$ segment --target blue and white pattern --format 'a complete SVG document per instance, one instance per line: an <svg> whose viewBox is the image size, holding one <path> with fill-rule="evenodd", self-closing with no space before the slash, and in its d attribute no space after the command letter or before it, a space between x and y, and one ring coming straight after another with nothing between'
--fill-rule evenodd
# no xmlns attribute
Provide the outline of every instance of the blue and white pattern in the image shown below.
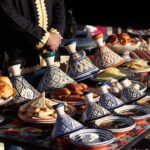
<svg viewBox="0 0 150 150"><path fill-rule="evenodd" d="M121 96L121 100L125 102L126 103L130 103L138 100L146 96L145 95L144 93L143 93L131 86L127 87L126 87L122 89Z"/></svg>
<svg viewBox="0 0 150 150"><path fill-rule="evenodd" d="M53 139L54 138L64 136L69 134L75 131L85 128L82 124L72 118L66 114L60 115L58 114L57 120L56 121L56 125L55 123L54 128L52 134Z"/></svg>
<svg viewBox="0 0 150 150"><path fill-rule="evenodd" d="M50 65L49 67L48 65L46 71L41 80L38 86L38 91L42 92L45 91L51 90L54 89L61 88L70 83L76 82L74 80L65 73L58 67L54 65Z"/></svg>
<svg viewBox="0 0 150 150"><path fill-rule="evenodd" d="M86 105L86 110L83 115L82 118L82 119L84 122L87 121L92 121L93 120L107 115L111 113L109 111L105 109L101 106L94 102L88 102Z"/></svg>
<svg viewBox="0 0 150 150"><path fill-rule="evenodd" d="M108 110L111 110L116 108L122 105L123 105L123 101L122 101L110 93L105 93L101 95L99 102L101 106Z"/></svg>
<svg viewBox="0 0 150 150"><path fill-rule="evenodd" d="M86 60L85 52L83 51L79 51L81 52L77 52L73 54L72 53L69 61L69 63L68 72L67 72L69 76L73 78L74 80L79 81L83 80L90 77L91 76L92 76L100 71L99 69L90 62Z"/></svg>
<svg viewBox="0 0 150 150"><path fill-rule="evenodd" d="M15 97L14 97L12 101L9 101L13 104L20 104L25 102L36 98L40 96L40 93L31 85L21 76L15 76L17 77L12 77L11 80L12 83L14 88L16 89L17 93Z"/></svg>

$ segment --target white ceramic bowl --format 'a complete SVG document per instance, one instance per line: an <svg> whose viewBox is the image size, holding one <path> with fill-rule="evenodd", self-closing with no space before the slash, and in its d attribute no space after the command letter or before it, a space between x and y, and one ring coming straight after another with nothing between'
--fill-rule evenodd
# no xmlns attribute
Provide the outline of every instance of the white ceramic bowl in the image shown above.
<svg viewBox="0 0 150 150"><path fill-rule="evenodd" d="M120 132L124 132L132 130L134 127L135 129L136 124L134 120L128 117L114 115L110 115L99 119L95 121L95 127L102 128L100 125L104 123L110 122L113 121L111 122L116 121L118 121L126 124L127 126L128 127L120 128L116 128L118 127L114 128L109 128L109 130L115 133Z"/></svg>
<svg viewBox="0 0 150 150"><path fill-rule="evenodd" d="M101 129L88 128L86 129L82 129L75 132L69 135L69 138L73 144L77 145L86 146L96 146L105 145L109 144L113 142L115 138L114 139L114 134L110 131L109 130ZM88 138L90 139L86 141L83 141L84 138L88 139Z"/></svg>
<svg viewBox="0 0 150 150"><path fill-rule="evenodd" d="M134 119L134 120L138 120L145 119L150 117L150 109L147 107L140 105L125 105L121 107L114 110L114 112L120 115L124 115L122 113L125 111L131 111L129 110L133 111L131 110L137 110L141 111L142 109L142 112L146 113L143 115L131 115L133 116L128 115L128 117L130 117Z"/></svg>

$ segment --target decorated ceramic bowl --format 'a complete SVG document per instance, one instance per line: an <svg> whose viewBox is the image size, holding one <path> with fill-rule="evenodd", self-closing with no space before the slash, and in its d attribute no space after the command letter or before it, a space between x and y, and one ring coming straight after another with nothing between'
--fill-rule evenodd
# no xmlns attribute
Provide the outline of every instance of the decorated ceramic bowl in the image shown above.
<svg viewBox="0 0 150 150"><path fill-rule="evenodd" d="M113 142L115 138L114 139L114 135L111 131L104 129L96 129L92 128L90 129L82 129L73 133L69 135L69 140L70 138L71 143L75 145L79 148L90 150L92 149L97 150L104 146L105 146Z"/></svg>
<svg viewBox="0 0 150 150"><path fill-rule="evenodd" d="M135 120L142 120L150 117L150 109L147 107L145 107L141 105L125 105L121 107L114 110L114 112L120 115L121 115L133 118Z"/></svg>
<svg viewBox="0 0 150 150"><path fill-rule="evenodd" d="M114 115L110 115L99 119L95 121L95 126L99 128L104 128L108 129L114 133L114 134L116 133L120 133L121 135L121 133L129 131L133 129L134 127L135 129L136 124L134 120L128 117Z"/></svg>

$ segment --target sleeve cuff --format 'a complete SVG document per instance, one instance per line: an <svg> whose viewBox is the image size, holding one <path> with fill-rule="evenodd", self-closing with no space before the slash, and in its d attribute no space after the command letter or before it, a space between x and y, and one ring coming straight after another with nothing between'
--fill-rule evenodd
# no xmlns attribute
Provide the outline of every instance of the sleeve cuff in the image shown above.
<svg viewBox="0 0 150 150"><path fill-rule="evenodd" d="M60 33L57 29L56 29L52 28L48 31L51 33L61 34Z"/></svg>
<svg viewBox="0 0 150 150"><path fill-rule="evenodd" d="M50 35L49 32L45 32L44 37L43 35L40 41L36 46L37 47L35 48L40 50L46 43Z"/></svg>

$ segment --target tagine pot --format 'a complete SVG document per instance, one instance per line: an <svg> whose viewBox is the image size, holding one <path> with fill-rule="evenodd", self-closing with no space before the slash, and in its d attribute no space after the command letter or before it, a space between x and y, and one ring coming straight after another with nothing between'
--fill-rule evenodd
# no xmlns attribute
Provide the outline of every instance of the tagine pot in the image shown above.
<svg viewBox="0 0 150 150"><path fill-rule="evenodd" d="M46 70L38 86L38 91L42 92L54 89L62 88L66 85L70 83L76 82L64 72L58 67L54 64L55 54L55 52L50 52L48 53L43 55L44 58L47 64Z"/></svg>
<svg viewBox="0 0 150 150"><path fill-rule="evenodd" d="M104 44L103 39L103 34L99 34L92 37L92 39L96 42L97 46L96 53L95 51L94 57L95 61L94 59L94 64L99 68L103 68L114 67L118 66L124 63L126 61L123 58L109 48Z"/></svg>
<svg viewBox="0 0 150 150"><path fill-rule="evenodd" d="M76 81L80 81L90 77L96 74L100 71L97 67L86 59L86 55L84 51L81 51L77 52L76 49L76 41L71 41L65 44L65 46L66 48L70 54L69 64L67 74L71 77Z"/></svg>

